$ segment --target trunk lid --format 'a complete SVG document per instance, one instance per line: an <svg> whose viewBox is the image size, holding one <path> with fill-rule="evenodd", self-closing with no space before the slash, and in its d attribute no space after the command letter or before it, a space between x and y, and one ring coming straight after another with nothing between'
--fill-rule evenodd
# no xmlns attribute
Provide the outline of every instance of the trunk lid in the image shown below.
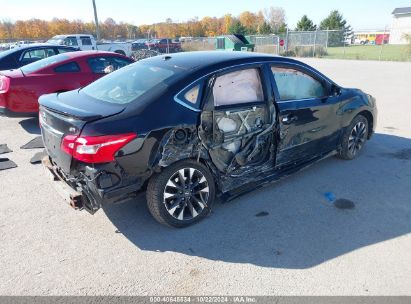
<svg viewBox="0 0 411 304"><path fill-rule="evenodd" d="M126 108L124 106L106 103L99 101L80 93L77 90L64 93L50 94L41 96L39 100L40 107L39 110L39 119L41 127L43 140L45 148L53 163L65 173L69 173L71 168L72 156L68 154L61 149L61 144L64 137L68 135L79 136L85 124L93 121L120 113Z"/></svg>
<svg viewBox="0 0 411 304"><path fill-rule="evenodd" d="M23 77L25 76L20 69L13 69L11 70L4 70L0 72L0 76L1 75L5 76L9 78L14 78Z"/></svg>

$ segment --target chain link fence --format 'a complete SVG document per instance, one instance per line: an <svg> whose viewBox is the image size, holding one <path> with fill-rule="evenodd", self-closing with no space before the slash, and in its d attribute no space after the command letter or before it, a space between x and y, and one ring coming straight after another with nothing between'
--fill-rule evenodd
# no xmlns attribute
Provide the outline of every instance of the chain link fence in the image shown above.
<svg viewBox="0 0 411 304"><path fill-rule="evenodd" d="M247 37L255 46L254 51L256 52L295 57L313 57L341 59L377 60L400 61L411 61L411 32L411 28L392 30L371 30L355 31L347 34L344 30L289 31L279 35L248 35ZM216 50L216 37L185 37L180 39L182 51L193 51ZM28 42L43 42L48 39L15 39L11 40L0 40L0 51L12 47L21 41ZM401 44L395 44L403 35L397 32L410 33L409 38L402 38ZM395 34L397 38L393 39Z"/></svg>
<svg viewBox="0 0 411 304"><path fill-rule="evenodd" d="M181 42L181 47L183 51L200 51L215 50L216 38L214 37L190 37L188 38L184 38Z"/></svg>
<svg viewBox="0 0 411 304"><path fill-rule="evenodd" d="M278 55L280 52L280 37L276 35L250 35L249 38L250 42L254 44L255 46L255 52L265 53Z"/></svg>

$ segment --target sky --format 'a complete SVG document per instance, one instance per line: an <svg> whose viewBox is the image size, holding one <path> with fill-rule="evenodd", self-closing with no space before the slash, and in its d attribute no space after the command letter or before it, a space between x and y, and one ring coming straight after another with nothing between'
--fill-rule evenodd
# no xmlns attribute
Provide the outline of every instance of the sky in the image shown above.
<svg viewBox="0 0 411 304"><path fill-rule="evenodd" d="M332 10L337 9L341 12L349 24L356 30L367 29L382 29L390 26L392 17L391 13L395 7L404 7L411 6L411 0L297 0L158 0L151 0L147 1L137 0L96 0L100 22L111 16L116 21L128 22L137 25L164 22L168 17L177 22L183 22L196 16L200 18L207 16L220 17L228 13L237 16L243 11L247 10L255 12L270 6L281 7L285 10L287 22L290 28L294 28L298 20L305 14L317 24ZM35 18L49 20L54 17L71 19L80 19L84 21L89 21L93 20L92 0L0 0L0 20L24 20Z"/></svg>

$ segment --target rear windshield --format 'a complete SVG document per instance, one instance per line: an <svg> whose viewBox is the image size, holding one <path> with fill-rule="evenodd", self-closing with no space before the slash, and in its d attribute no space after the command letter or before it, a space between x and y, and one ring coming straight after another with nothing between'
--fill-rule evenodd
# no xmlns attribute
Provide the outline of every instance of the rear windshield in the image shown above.
<svg viewBox="0 0 411 304"><path fill-rule="evenodd" d="M64 61L70 58L69 56L62 54L58 55L57 55L42 59L27 65L26 65L20 68L24 74L29 74L51 65L57 63Z"/></svg>
<svg viewBox="0 0 411 304"><path fill-rule="evenodd" d="M8 49L10 50L0 51L0 59L1 59L7 56L8 55L13 53L16 52L16 49Z"/></svg>
<svg viewBox="0 0 411 304"><path fill-rule="evenodd" d="M83 93L96 99L115 104L127 104L135 100L145 93L155 89L159 86L165 83L166 80L172 77L176 74L176 70L169 69L165 67L159 67L141 62L137 62L137 63L124 67L96 81L82 89Z"/></svg>

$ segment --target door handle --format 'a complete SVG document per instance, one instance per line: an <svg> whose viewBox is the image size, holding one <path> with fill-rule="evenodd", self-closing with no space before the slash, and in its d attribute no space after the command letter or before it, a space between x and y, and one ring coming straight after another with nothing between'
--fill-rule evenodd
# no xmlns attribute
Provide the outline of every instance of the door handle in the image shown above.
<svg viewBox="0 0 411 304"><path fill-rule="evenodd" d="M281 120L283 124L290 124L295 121L298 120L298 117L292 114L287 114L289 115L283 116Z"/></svg>

